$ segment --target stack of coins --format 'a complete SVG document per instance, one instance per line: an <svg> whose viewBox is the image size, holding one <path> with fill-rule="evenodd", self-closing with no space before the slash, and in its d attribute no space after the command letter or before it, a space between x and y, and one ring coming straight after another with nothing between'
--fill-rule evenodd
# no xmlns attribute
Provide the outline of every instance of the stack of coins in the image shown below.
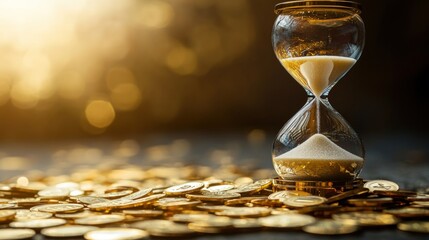
<svg viewBox="0 0 429 240"><path fill-rule="evenodd" d="M224 179L207 175L208 167L199 176L196 166L178 167L171 177L164 176L167 170L162 168L143 169L128 165L121 168L97 170L81 170L68 175L39 177L38 179L12 179L0 184L0 239L28 239L37 234L52 238L64 237L78 239L146 239L152 237L182 238L208 234L223 234L253 231L287 230L291 229L306 232L310 234L331 235L350 234L373 227L389 227L396 226L401 231L429 233L429 194L400 189L396 183L385 180L364 181L363 186L339 193L327 198L313 195L309 192L296 190L279 190L274 188L272 178L253 180L254 175L242 173L236 171L229 176L223 173ZM260 177L263 171L256 171Z"/></svg>

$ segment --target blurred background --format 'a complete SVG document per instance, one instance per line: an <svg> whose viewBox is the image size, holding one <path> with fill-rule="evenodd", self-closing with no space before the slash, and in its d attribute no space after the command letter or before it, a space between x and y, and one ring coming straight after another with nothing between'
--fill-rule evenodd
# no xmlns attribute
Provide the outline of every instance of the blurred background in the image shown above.
<svg viewBox="0 0 429 240"><path fill-rule="evenodd" d="M189 132L250 131L257 128L256 138L265 132L274 133L303 106L306 100L305 92L288 74L276 59L271 46L271 30L275 17L273 6L280 1L266 0L262 1L244 0L225 1L208 0L0 0L0 142L52 141L96 137L120 138L177 132ZM356 131L362 134L378 134L403 133L421 135L428 133L427 119L422 115L428 110L429 101L426 95L429 90L429 23L427 19L429 1L412 1L362 0L363 8L362 16L366 25L366 44L362 57L341 82L330 93L330 102L351 124Z"/></svg>

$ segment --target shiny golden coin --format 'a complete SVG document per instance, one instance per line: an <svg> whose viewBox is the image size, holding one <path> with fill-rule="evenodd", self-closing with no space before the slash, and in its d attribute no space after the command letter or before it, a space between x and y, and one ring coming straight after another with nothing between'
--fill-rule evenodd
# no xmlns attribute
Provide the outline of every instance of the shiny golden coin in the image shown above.
<svg viewBox="0 0 429 240"><path fill-rule="evenodd" d="M361 226L381 226L394 225L400 221L394 216L395 215L385 213L369 212L349 212L351 213L347 213L333 214L332 217L334 220L343 221L345 220L350 221L350 220Z"/></svg>
<svg viewBox="0 0 429 240"><path fill-rule="evenodd" d="M187 198L181 197L164 197L166 198L161 198L157 200L154 204L155 205L160 205L172 202L178 202L187 201L191 201Z"/></svg>
<svg viewBox="0 0 429 240"><path fill-rule="evenodd" d="M29 210L24 210L20 209L22 210L16 210L15 221L22 221L38 219L46 219L52 217L53 215L52 213L42 212L33 212Z"/></svg>
<svg viewBox="0 0 429 240"><path fill-rule="evenodd" d="M176 214L171 217L170 220L176 222L187 223L199 221L208 221L209 218L216 217L214 216L206 213L204 214L185 214L181 213L183 214Z"/></svg>
<svg viewBox="0 0 429 240"><path fill-rule="evenodd" d="M152 192L152 188L146 188L144 189L143 189L133 193L126 196L122 197L122 199L127 199L134 200L139 199L145 197L151 193Z"/></svg>
<svg viewBox="0 0 429 240"><path fill-rule="evenodd" d="M123 210L122 213L127 215L131 215L137 217L144 217L148 218L155 217L159 217L163 215L164 213L163 211L159 210L150 210L142 209L140 210Z"/></svg>
<svg viewBox="0 0 429 240"><path fill-rule="evenodd" d="M170 196L174 196L185 195L185 194L194 192L198 191L204 187L204 183L202 182L188 182L186 183L170 187L164 190L164 193Z"/></svg>
<svg viewBox="0 0 429 240"><path fill-rule="evenodd" d="M10 200L11 199L1 198L0 199L0 204L4 204L9 202Z"/></svg>
<svg viewBox="0 0 429 240"><path fill-rule="evenodd" d="M154 203L158 200L166 196L165 194L155 194L145 197L141 198L134 200L133 200L130 202L125 202L116 205L116 208L121 209L133 208L143 206L149 205ZM127 199L122 199L125 200Z"/></svg>
<svg viewBox="0 0 429 240"><path fill-rule="evenodd" d="M326 202L327 200L326 198L317 196L299 196L295 197L291 197L283 199L282 200L282 201L286 206L299 208L302 207L315 206L320 205Z"/></svg>
<svg viewBox="0 0 429 240"><path fill-rule="evenodd" d="M272 200L265 198L257 199L251 200L251 202L250 203L254 205L262 206L275 207L279 207L283 206L283 203L278 201L279 200Z"/></svg>
<svg viewBox="0 0 429 240"><path fill-rule="evenodd" d="M375 206L381 206L385 204L388 204L393 203L393 199L391 198L370 198L366 199L349 199L347 202L352 205L357 206L370 206L368 207Z"/></svg>
<svg viewBox="0 0 429 240"><path fill-rule="evenodd" d="M221 211L232 208L233 207L221 205L199 205L201 206L197 206L197 208L202 210L207 211L211 213L215 213L216 212Z"/></svg>
<svg viewBox="0 0 429 240"><path fill-rule="evenodd" d="M37 195L41 198L59 199L63 199L68 197L70 192L68 189L62 188L47 188L38 192Z"/></svg>
<svg viewBox="0 0 429 240"><path fill-rule="evenodd" d="M45 205L40 205L30 208L30 211L39 212L59 213L71 213L81 211L84 207L83 205L79 204L47 204Z"/></svg>
<svg viewBox="0 0 429 240"><path fill-rule="evenodd" d="M97 197L91 196L77 196L72 198L76 200L76 202L82 203L87 205L106 202L110 201L104 198Z"/></svg>
<svg viewBox="0 0 429 240"><path fill-rule="evenodd" d="M104 228L96 230L95 230L88 232L84 235L84 238L88 240L131 240L146 239L150 236L149 235L146 231L138 229L132 228Z"/></svg>
<svg viewBox="0 0 429 240"><path fill-rule="evenodd" d="M232 219L231 219L227 217L217 216L218 217L207 218L209 219L204 219L204 221L200 221L192 222L188 224L189 229L190 229L197 232L206 233L218 233L228 231L232 229L233 229L233 224Z"/></svg>
<svg viewBox="0 0 429 240"><path fill-rule="evenodd" d="M249 184L241 185L229 191L230 192L234 193L238 193L241 195L245 195L254 194L263 190L262 186L258 184L252 183L253 184Z"/></svg>
<svg viewBox="0 0 429 240"><path fill-rule="evenodd" d="M265 189L271 186L273 181L272 179L262 179L255 181L254 184L259 185L260 185L262 189Z"/></svg>
<svg viewBox="0 0 429 240"><path fill-rule="evenodd" d="M429 194L417 194L419 195L407 197L407 200L410 201L422 201L429 202Z"/></svg>
<svg viewBox="0 0 429 240"><path fill-rule="evenodd" d="M53 227L63 225L67 223L66 220L62 219L54 218L50 218L48 219L38 219L23 221L18 221L12 222L8 225L13 228L22 228L39 229Z"/></svg>
<svg viewBox="0 0 429 240"><path fill-rule="evenodd" d="M364 187L369 189L370 192L377 191L395 191L399 190L399 185L394 182L386 180L371 180L373 181L369 181L364 184Z"/></svg>
<svg viewBox="0 0 429 240"><path fill-rule="evenodd" d="M227 192L211 192L207 193L207 192L201 195L193 194L186 194L186 197L193 200L197 200L211 202L223 202L229 199L239 198L241 196L239 193Z"/></svg>
<svg viewBox="0 0 429 240"><path fill-rule="evenodd" d="M20 199L16 199L10 202L10 203L14 203L18 206L23 207L31 207L39 205L50 204L55 204L59 202L58 200L54 199L49 199L31 198L24 198Z"/></svg>
<svg viewBox="0 0 429 240"><path fill-rule="evenodd" d="M397 225L397 228L402 231L412 232L423 233L429 233L429 221L412 221L410 222L402 222Z"/></svg>
<svg viewBox="0 0 429 240"><path fill-rule="evenodd" d="M240 197L242 198L230 199L224 202L225 205L230 206L243 205L247 203L249 203L254 200L265 200L268 198L264 197Z"/></svg>
<svg viewBox="0 0 429 240"><path fill-rule="evenodd" d="M206 191L211 192L222 192L230 190L235 188L235 186L231 184L223 184L225 185L220 185L212 186L208 188L203 189L201 190L202 192Z"/></svg>
<svg viewBox="0 0 429 240"><path fill-rule="evenodd" d="M298 214L285 214L281 215L274 215L266 217L260 218L259 220L262 226L273 228L298 228L306 226L314 223L317 220L313 217L308 215Z"/></svg>
<svg viewBox="0 0 429 240"><path fill-rule="evenodd" d="M370 191L366 188L359 188L355 189L338 194L331 197L327 199L326 204L331 204L346 199L359 196L365 195Z"/></svg>
<svg viewBox="0 0 429 240"><path fill-rule="evenodd" d="M57 213L56 212L55 217L65 219L76 219L81 218L88 217L96 215L99 215L99 213L92 212L87 210L83 210L85 211L82 211L74 213Z"/></svg>
<svg viewBox="0 0 429 240"><path fill-rule="evenodd" d="M158 207L165 210L171 210L188 209L194 207L201 204L201 201L195 200L197 201L184 201L172 202L161 204L157 204Z"/></svg>
<svg viewBox="0 0 429 240"><path fill-rule="evenodd" d="M109 199L115 199L119 198L124 197L133 193L133 190L127 189L128 190L110 192L98 195L97 195L94 197Z"/></svg>
<svg viewBox="0 0 429 240"><path fill-rule="evenodd" d="M429 209L421 208L406 207L402 208L392 209L385 210L382 212L394 215L401 218L422 218L429 217Z"/></svg>
<svg viewBox="0 0 429 240"><path fill-rule="evenodd" d="M110 215L105 214L103 215L97 215L81 218L75 220L76 225L77 224L84 225L104 225L108 224L121 222L125 220L125 216L121 215L110 214Z"/></svg>
<svg viewBox="0 0 429 240"><path fill-rule="evenodd" d="M413 207L420 207L429 208L429 201L413 201L412 204Z"/></svg>
<svg viewBox="0 0 429 240"><path fill-rule="evenodd" d="M41 233L45 236L51 237L54 238L62 238L79 237L90 231L92 231L98 229L98 227L90 226L70 225L66 226L62 226L49 228L42 229Z"/></svg>
<svg viewBox="0 0 429 240"><path fill-rule="evenodd" d="M14 240L29 239L35 236L36 232L34 230L30 229L0 229L0 240Z"/></svg>
<svg viewBox="0 0 429 240"><path fill-rule="evenodd" d="M271 214L271 209L270 209L263 207L251 207L253 208L245 207L236 207L234 208L229 208L229 209L217 212L215 214L219 216L223 216L235 218L242 218L246 217L247 218L258 217L262 217L267 216Z"/></svg>
<svg viewBox="0 0 429 240"><path fill-rule="evenodd" d="M11 220L14 219L15 215L16 215L16 211L12 210L0 210L0 222L6 222Z"/></svg>
<svg viewBox="0 0 429 240"><path fill-rule="evenodd" d="M310 225L305 226L303 229L305 232L314 234L323 235L339 235L348 234L356 232L359 228L358 225L343 220L342 221L327 219L323 219L325 220L320 220Z"/></svg>
<svg viewBox="0 0 429 240"><path fill-rule="evenodd" d="M195 232L189 229L187 225L183 224L175 223L170 221L164 220L150 220L148 221L143 221L137 222L132 224L132 226L140 229L145 229L150 235L160 237L182 237L189 236L195 233Z"/></svg>
<svg viewBox="0 0 429 240"><path fill-rule="evenodd" d="M304 196L311 196L311 194L303 191L299 191L285 190L284 191L280 191L276 192L273 193L268 196L268 199L273 200L279 200L291 197Z"/></svg>
<svg viewBox="0 0 429 240"><path fill-rule="evenodd" d="M133 200L125 199L114 199L116 200L111 200L104 202L100 202L88 205L87 207L91 210L94 211L108 211L113 209L117 209L121 206L123 206L132 202L133 202Z"/></svg>
<svg viewBox="0 0 429 240"><path fill-rule="evenodd" d="M245 218L241 219L234 219L232 220L233 226L234 228L241 229L257 229L262 228L262 224L261 226L259 219L251 218Z"/></svg>

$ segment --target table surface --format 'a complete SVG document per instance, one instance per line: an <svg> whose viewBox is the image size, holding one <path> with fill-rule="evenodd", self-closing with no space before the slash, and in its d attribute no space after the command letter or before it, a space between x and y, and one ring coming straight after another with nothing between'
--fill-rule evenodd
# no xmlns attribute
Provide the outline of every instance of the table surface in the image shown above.
<svg viewBox="0 0 429 240"><path fill-rule="evenodd" d="M24 175L27 171L39 170L53 174L68 173L80 165L84 165L96 168L101 163L130 163L146 167L173 164L189 164L208 165L215 168L226 161L243 167L272 169L271 154L271 145L274 135L269 133L259 132L256 136L246 133L212 133L198 134L180 133L165 135L153 135L144 137L115 140L90 140L47 143L15 144L0 144L0 181L6 180L15 176ZM364 179L383 179L395 181L403 189L407 189L429 193L429 140L419 136L403 133L378 136L363 136L366 151L365 166L360 176ZM268 231L224 235L199 236L192 239L284 239L285 237L293 239L329 239L333 237L311 235L302 232ZM338 239L429 239L429 234L415 234L400 231L394 227L381 229L375 228L365 229L355 234L334 237ZM38 235L35 239L43 240L43 236ZM221 158L212 157L221 155Z"/></svg>

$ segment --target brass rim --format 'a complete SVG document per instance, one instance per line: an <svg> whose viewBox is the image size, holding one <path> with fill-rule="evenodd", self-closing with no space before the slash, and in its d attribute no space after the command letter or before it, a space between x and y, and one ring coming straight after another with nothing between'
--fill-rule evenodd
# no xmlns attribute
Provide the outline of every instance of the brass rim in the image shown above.
<svg viewBox="0 0 429 240"><path fill-rule="evenodd" d="M344 0L292 0L294 1L289 1L276 4L274 10L275 14L281 14L285 11L290 10L302 8L323 8L340 9L347 10L355 12L359 14L361 11L361 4L357 2Z"/></svg>

